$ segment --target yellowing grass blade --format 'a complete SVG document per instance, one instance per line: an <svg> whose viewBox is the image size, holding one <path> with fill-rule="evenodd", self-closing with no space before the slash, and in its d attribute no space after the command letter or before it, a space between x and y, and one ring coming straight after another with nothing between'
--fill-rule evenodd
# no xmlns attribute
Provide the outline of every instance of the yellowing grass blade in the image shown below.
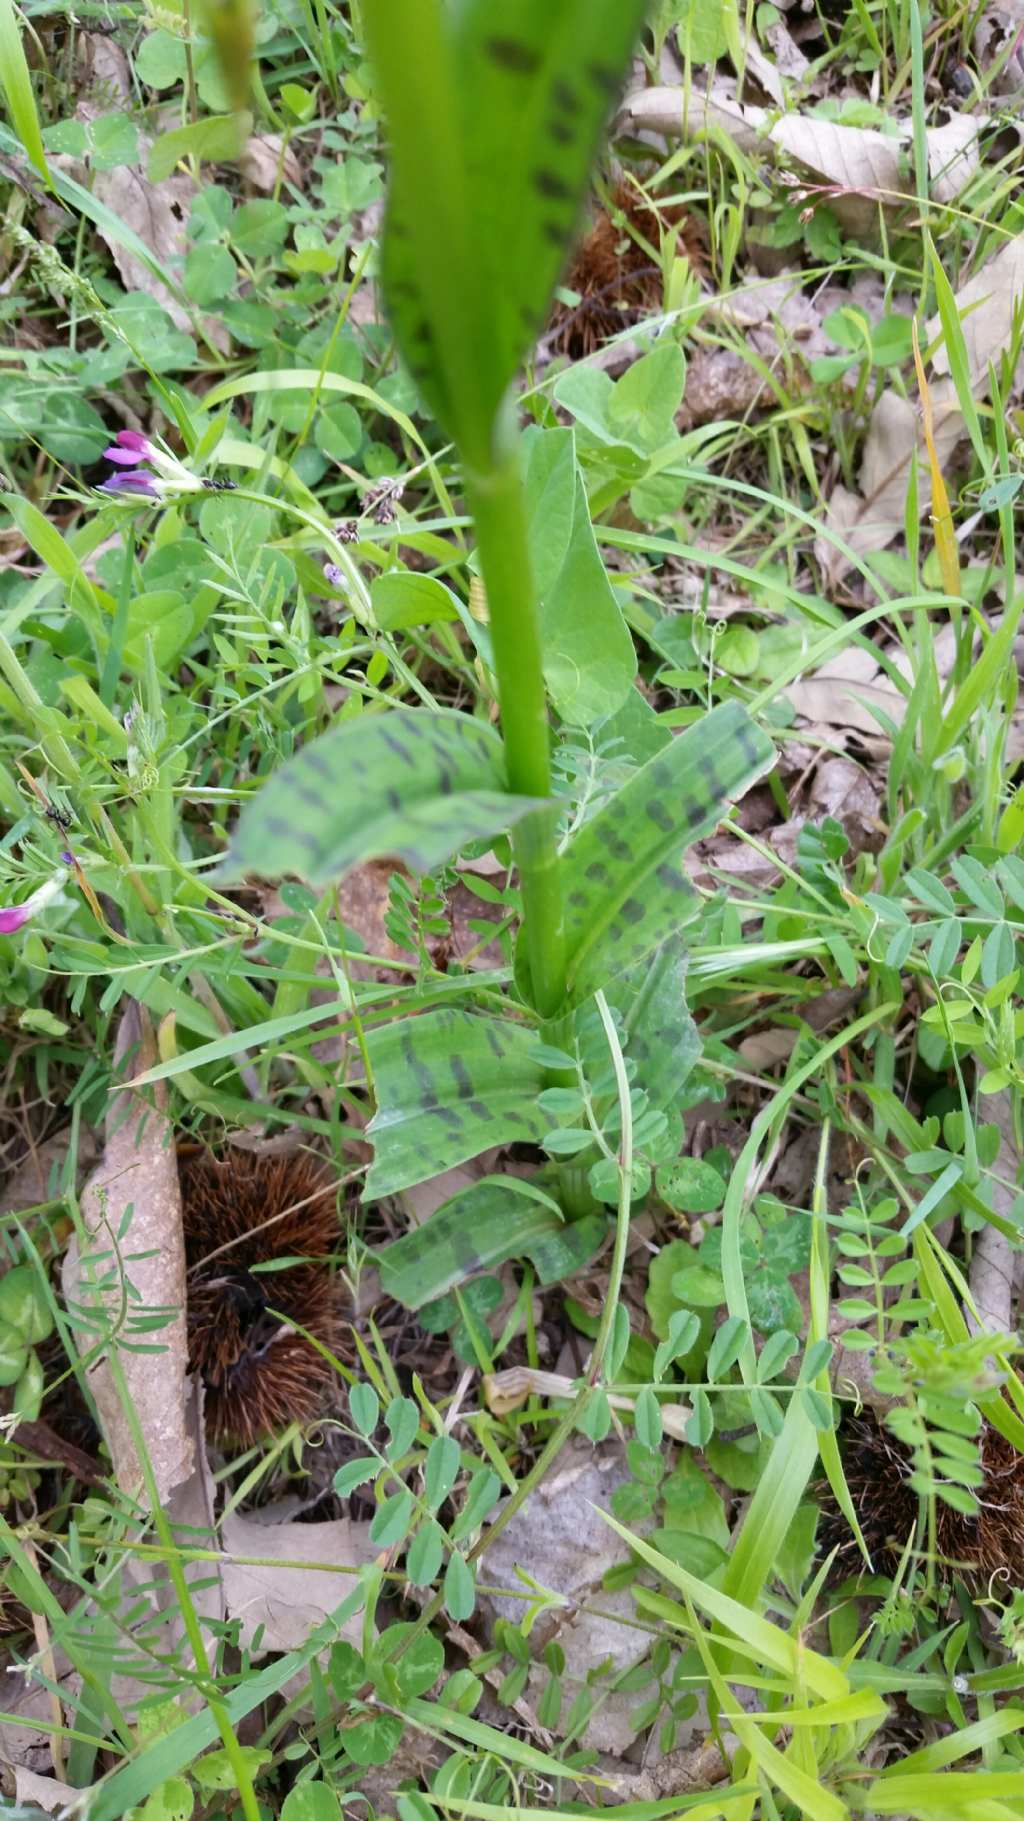
<svg viewBox="0 0 1024 1821"><path fill-rule="evenodd" d="M620 1537L670 1585L682 1592L698 1608L761 1655L763 1662L791 1677L798 1678L823 1699L838 1699L850 1693L848 1680L834 1664L790 1637L773 1624L722 1592L702 1582L602 1511L600 1515Z"/></svg>
<svg viewBox="0 0 1024 1821"><path fill-rule="evenodd" d="M932 493L932 520L944 591L949 595L959 597L961 592L959 558L951 511L935 443L931 395L921 356L916 321L912 325L914 359L922 406L924 434L930 469Z"/></svg>

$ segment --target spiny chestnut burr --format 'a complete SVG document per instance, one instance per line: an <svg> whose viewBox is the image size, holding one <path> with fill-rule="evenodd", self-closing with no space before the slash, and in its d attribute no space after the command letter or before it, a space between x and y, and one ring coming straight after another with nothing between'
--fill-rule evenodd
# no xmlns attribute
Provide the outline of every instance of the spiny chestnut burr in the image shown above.
<svg viewBox="0 0 1024 1821"><path fill-rule="evenodd" d="M985 1588L995 1577L1003 1587L1019 1586L1024 1555L1024 1456L987 1421L980 1436L980 1463L985 1478L975 1494L979 1510L972 1516L956 1510L940 1498L936 1498L936 1542L939 1579L950 1579L956 1573L972 1587ZM891 1574L917 1524L920 1499L908 1480L912 1469L908 1451L872 1414L845 1422L842 1431L844 1475L875 1572ZM863 1559L851 1530L826 1491L818 1534L819 1553L839 1549L830 1577L833 1581L863 1572ZM927 1539L922 1535L918 1547L927 1548Z"/></svg>
<svg viewBox="0 0 1024 1821"><path fill-rule="evenodd" d="M238 1148L218 1157L206 1152L179 1160L187 1267L187 1311L190 1366L204 1381L207 1432L214 1441L245 1447L293 1422L308 1423L324 1412L334 1377L331 1366L293 1323L334 1351L339 1337L338 1296L330 1258L340 1237L333 1179L323 1161L304 1153L263 1157ZM273 1260L303 1260L266 1270Z"/></svg>
<svg viewBox="0 0 1024 1821"><path fill-rule="evenodd" d="M598 207L591 227L577 247L564 282L581 298L577 305L556 304L550 322L549 339L552 349L576 359L592 354L607 339L663 308L664 277L658 254L664 232L674 232L677 253L685 256L693 268L700 268L701 252L695 221L678 204L652 209L632 185L620 182L611 192L610 209Z"/></svg>

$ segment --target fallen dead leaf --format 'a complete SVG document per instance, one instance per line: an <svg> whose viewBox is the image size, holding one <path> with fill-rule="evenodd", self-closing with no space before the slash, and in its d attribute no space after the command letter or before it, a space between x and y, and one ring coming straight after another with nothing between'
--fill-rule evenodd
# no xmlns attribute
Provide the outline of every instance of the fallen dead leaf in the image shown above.
<svg viewBox="0 0 1024 1821"><path fill-rule="evenodd" d="M915 403L888 388L881 393L872 415L862 455L859 495L841 486L834 487L826 513L826 524L857 556L884 550L903 529L911 458L917 451L920 509L926 514L931 501L931 483L920 415ZM935 443L940 463L947 463L963 433L964 425L951 381L940 381L931 387ZM815 551L827 585L833 588L851 568L850 557L832 538L822 533L815 541Z"/></svg>
<svg viewBox="0 0 1024 1821"><path fill-rule="evenodd" d="M59 1190L68 1154L71 1131L69 1127L45 1140L31 1151L11 1174L0 1194L0 1215L21 1214L49 1199ZM79 1178L95 1164L97 1153L96 1139L89 1127L79 1130L76 1174Z"/></svg>
<svg viewBox="0 0 1024 1821"><path fill-rule="evenodd" d="M82 1257L77 1237L69 1246L64 1265L64 1293L70 1307L86 1308L93 1317L118 1318L124 1290L120 1274L109 1282L111 1248L116 1246L124 1276L132 1286L123 1337L130 1341L134 1322L158 1310L169 1318L157 1333L146 1333L147 1344L159 1343L160 1352L135 1352L114 1342L117 1363L146 1442L158 1496L162 1503L193 1472L194 1450L186 1419L187 1338L185 1312L186 1287L181 1205L173 1128L165 1112L166 1094L158 1085L153 1106L126 1088L111 1097L103 1159L81 1195L84 1233L99 1258L95 1267ZM89 1368L89 1381L119 1486L132 1497L145 1496L142 1469L108 1354ZM114 1072L121 1077L144 1071L158 1060L149 1015L132 1000L121 1017L115 1045ZM81 1332L81 1349L90 1344L91 1329Z"/></svg>
<svg viewBox="0 0 1024 1821"><path fill-rule="evenodd" d="M55 1814L59 1811L71 1810L75 1804L83 1803L83 1791L49 1776L42 1775L20 1766L15 1771L15 1799L17 1803L41 1809L48 1814Z"/></svg>
<svg viewBox="0 0 1024 1821"><path fill-rule="evenodd" d="M485 1582L511 1590L523 1587L514 1570L520 1563L535 1579L564 1596L565 1608L544 1614L531 1630L530 1645L536 1658L553 1637L565 1652L563 1721L550 1729L559 1735L575 1695L584 1688L596 1664L610 1660L613 1676L630 1669L646 1657L651 1639L635 1628L635 1606L628 1588L608 1593L601 1588L604 1574L630 1558L627 1548L600 1516L615 1490L630 1478L619 1447L596 1450L588 1442L568 1446L553 1473L538 1488L486 1552L481 1563ZM631 1717L637 1707L636 1696L612 1693L601 1703L580 1742L621 1756L638 1734ZM481 1605L490 1626L499 1617L518 1625L525 1609L521 1598L481 1592ZM535 1680L547 1680L546 1671L534 1670ZM600 1611L585 1610L592 1598Z"/></svg>
<svg viewBox="0 0 1024 1821"><path fill-rule="evenodd" d="M259 1632L258 1653L288 1652L304 1645L310 1633L341 1604L354 1587L353 1571L376 1558L378 1552L369 1540L369 1524L343 1519L319 1523L288 1522L269 1525L235 1512L223 1521L220 1534L228 1558L256 1558L251 1563L228 1559L222 1562L222 1581L227 1617L239 1620L242 1648L252 1648ZM363 1620L360 1614L343 1625L341 1634L359 1643Z"/></svg>
<svg viewBox="0 0 1024 1821"><path fill-rule="evenodd" d="M729 79L717 78L708 92L692 92L679 87L659 86L641 89L627 96L618 115L617 131L640 135L647 133L659 137L695 140L712 128L725 132L742 151L753 152L762 142L762 131L769 118L769 110L741 103L736 99L735 84Z"/></svg>
<svg viewBox="0 0 1024 1821"><path fill-rule="evenodd" d="M995 4L984 7L974 28L973 45L980 71L987 77L993 94L1021 99L1024 95L1024 0L1000 0Z"/></svg>
<svg viewBox="0 0 1024 1821"><path fill-rule="evenodd" d="M0 1720L0 1764L17 1773L22 1770L48 1777L54 1762L49 1729L53 1723L53 1701L50 1690L37 1680L30 1679L35 1671L24 1672L10 1665L3 1686L3 1716ZM57 1662L57 1676L62 1698L65 1725L74 1723L75 1706L82 1693L82 1680L61 1654Z"/></svg>
<svg viewBox="0 0 1024 1821"><path fill-rule="evenodd" d="M1010 343L1024 292L1024 235L1018 235L1000 247L999 251L954 294L966 346L972 388L987 393L989 366ZM935 349L932 358L933 370L941 376L950 373L949 353L943 340ZM930 343L941 335L941 322L937 315L928 322L926 333Z"/></svg>
<svg viewBox="0 0 1024 1821"><path fill-rule="evenodd" d="M861 646L851 646L828 659L819 669L788 686L786 693L802 717L820 727L851 729L867 735L878 735L882 725L870 709L875 704L897 727L903 720L907 699L869 650ZM933 645L940 682L948 677L956 651L956 630L947 624L936 633ZM902 649L894 649L891 655L893 666L909 679L912 661Z"/></svg>
<svg viewBox="0 0 1024 1821"><path fill-rule="evenodd" d="M191 178L179 172L154 185L141 171L124 165L94 173L93 193L98 200L135 232L158 261L172 270L186 251L186 229L196 188ZM101 219L96 229L107 245L126 291L141 291L157 299L179 330L188 331L194 326L190 313L143 259L124 245L115 233L105 230ZM142 157L148 156L148 143L143 144Z"/></svg>
<svg viewBox="0 0 1024 1821"><path fill-rule="evenodd" d="M753 152L767 140L806 171L811 182L836 188L828 203L849 233L871 233L876 226L878 204L902 206L914 193L908 153L914 133L910 119L898 121L894 133L842 124L808 112L787 112L771 124L769 110L737 101L733 86L719 78L706 96L695 96L683 88L653 87L628 95L619 114L619 129L687 140L698 138L711 127L726 132L741 151ZM927 130L927 147L932 197L945 205L955 200L980 165L979 133L987 124L986 117L964 113L954 116L947 124ZM766 58L751 66L777 102L782 100L781 87Z"/></svg>
<svg viewBox="0 0 1024 1821"><path fill-rule="evenodd" d="M870 707L876 705L893 721L901 720L904 707L904 698L870 653L860 646L851 646L826 660L820 668L788 686L787 694L799 714L811 723L878 734L881 724Z"/></svg>
<svg viewBox="0 0 1024 1821"><path fill-rule="evenodd" d="M285 147L284 141L279 134L268 133L254 135L249 138L239 160L240 173L256 188L269 195L276 189L280 178L293 188L300 189L302 182L302 170L293 150Z"/></svg>

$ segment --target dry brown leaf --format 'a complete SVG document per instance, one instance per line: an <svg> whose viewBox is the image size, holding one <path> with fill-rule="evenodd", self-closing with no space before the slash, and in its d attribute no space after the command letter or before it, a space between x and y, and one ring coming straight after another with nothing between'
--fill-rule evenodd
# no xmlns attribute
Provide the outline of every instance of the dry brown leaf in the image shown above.
<svg viewBox="0 0 1024 1821"><path fill-rule="evenodd" d="M553 1635L565 1653L563 1725L552 1725L553 1732L561 1732L575 1693L585 1687L595 1664L609 1659L616 1675L644 1660L651 1640L635 1629L635 1606L628 1589L605 1593L600 1585L607 1571L628 1559L628 1550L601 1517L614 1491L630 1477L619 1448L596 1450L588 1443L574 1443L567 1448L553 1472L537 1489L483 1556L483 1580L496 1587L524 1590L514 1571L517 1565L565 1597L566 1610L543 1616L534 1627L529 1641L536 1657ZM637 1707L636 1696L612 1694L597 1709L581 1742L620 1755L637 1735L631 1718ZM522 1599L481 1592L481 1604L491 1626L497 1617L518 1625L523 1613ZM641 1535L649 1525L636 1524ZM533 1672L547 1680L546 1670Z"/></svg>
<svg viewBox="0 0 1024 1821"><path fill-rule="evenodd" d="M837 123L809 113L788 112L769 126L769 110L737 102L732 84L719 79L706 96L694 95L679 87L653 87L627 96L619 116L619 129L671 138L695 139L712 126L728 134L741 151L755 151L765 136L780 150L805 168L812 180L850 193L829 196L829 204L849 232L871 232L876 224L878 203L902 204L913 191L909 154L913 128L909 121L900 121L894 133ZM942 204L955 200L977 168L980 158L978 136L986 118L963 113L927 134L932 197ZM752 71L780 103L782 94L777 71L759 52ZM792 46L798 60L803 55Z"/></svg>
<svg viewBox="0 0 1024 1821"><path fill-rule="evenodd" d="M763 35L766 43L773 53L775 65L780 75L794 82L802 82L810 69L809 60L793 39L786 24L781 18L765 27Z"/></svg>
<svg viewBox="0 0 1024 1821"><path fill-rule="evenodd" d="M53 1752L49 1730L54 1721L53 1702L50 1690L30 1677L34 1672L24 1672L9 1665L3 1688L3 1716L0 1720L0 1765L15 1771L23 1770L46 1776L53 1769ZM82 1693L82 1680L62 1654L57 1654L57 1682L62 1691L65 1725L75 1723L75 1706Z"/></svg>
<svg viewBox="0 0 1024 1821"><path fill-rule="evenodd" d="M761 144L761 129L770 117L767 109L742 104L735 99L735 85L726 79L715 80L709 93L691 92L678 87L650 87L627 96L620 111L617 130L641 134L645 132L668 138L696 139L713 127L727 133L740 150L752 152Z"/></svg>
<svg viewBox="0 0 1024 1821"><path fill-rule="evenodd" d="M239 160L240 173L255 187L268 195L277 188L280 175L284 182L297 189L301 187L302 170L293 150L285 147L284 139L279 134L266 133L250 136Z"/></svg>
<svg viewBox="0 0 1024 1821"><path fill-rule="evenodd" d="M369 1524L343 1519L311 1524L295 1522L267 1525L235 1512L221 1523L222 1544L229 1557L257 1558L254 1564L225 1559L222 1564L222 1580L227 1617L240 1620L241 1647L249 1648L260 1630L259 1652L289 1652L303 1645L311 1633L351 1594L355 1584L352 1571L375 1559L378 1552L369 1540ZM359 1642L363 1618L360 1614L344 1623L340 1634Z"/></svg>
<svg viewBox="0 0 1024 1821"><path fill-rule="evenodd" d="M816 724L878 734L880 721L869 710L873 703L895 722L902 718L904 699L868 651L859 646L851 646L826 660L820 668L788 686L786 693L799 715Z"/></svg>
<svg viewBox="0 0 1024 1821"><path fill-rule="evenodd" d="M979 168L981 155L979 137L980 131L987 123L984 118L965 113L954 114L946 124L928 129L926 134L930 192L932 199L940 204L952 204Z"/></svg>
<svg viewBox="0 0 1024 1821"><path fill-rule="evenodd" d="M144 1435L159 1498L163 1503L193 1470L194 1451L186 1416L187 1333L185 1315L186 1285L181 1206L173 1128L165 1112L166 1092L158 1085L153 1106L136 1093L124 1088L111 1097L103 1159L82 1194L82 1220L90 1248L100 1255L96 1277L108 1274L111 1248L116 1244L133 1297L128 1304L128 1330L143 1311L171 1312L167 1324L144 1338L160 1352L132 1352L115 1344L118 1364ZM89 1369L89 1380L119 1486L131 1496L143 1496L143 1472L109 1361L106 1355ZM149 1015L132 1001L121 1017L115 1047L114 1072L123 1078L151 1067L157 1058ZM116 1317L122 1298L121 1283L98 1289L74 1239L64 1261L64 1290L68 1302Z"/></svg>
<svg viewBox="0 0 1024 1821"><path fill-rule="evenodd" d="M954 294L966 346L972 387L987 393L989 364L997 361L1011 340L1015 317L1019 314L1024 286L1024 235L1019 235L1003 245L993 257ZM931 363L935 372L944 375L950 372L948 351L943 340L934 350ZM927 335L930 342L941 335L941 320L936 316L927 324Z"/></svg>
<svg viewBox="0 0 1024 1821"><path fill-rule="evenodd" d="M873 703L897 726L903 721L907 699L866 648L853 645L829 658L819 669L788 686L786 692L801 717L825 730L832 728L852 729L867 735L878 736L881 724L869 710ZM940 629L932 642L939 681L947 679L956 651L956 630L949 624ZM893 666L910 680L912 664L906 652L899 647L891 652Z"/></svg>
<svg viewBox="0 0 1024 1821"><path fill-rule="evenodd" d="M993 95L1014 97L1019 105L1024 93L1024 0L996 0L995 4L985 7L974 28L973 45L978 61L979 70L988 77Z"/></svg>
<svg viewBox="0 0 1024 1821"><path fill-rule="evenodd" d="M41 1809L48 1814L56 1814L82 1801L83 1791L49 1776L41 1775L22 1767L15 1769L15 1799L18 1804Z"/></svg>
<svg viewBox="0 0 1024 1821"><path fill-rule="evenodd" d="M70 1126L45 1140L31 1151L10 1175L0 1196L0 1215L20 1214L48 1199L62 1176L68 1154L71 1131ZM76 1162L78 1179L94 1166L98 1152L95 1137L90 1128L80 1129Z"/></svg>
<svg viewBox="0 0 1024 1821"><path fill-rule="evenodd" d="M743 53L743 74L752 76L764 92L780 107L785 106L785 96L780 72L775 62L765 55L752 35L746 35Z"/></svg>
<svg viewBox="0 0 1024 1821"><path fill-rule="evenodd" d="M826 524L859 556L885 549L903 529L911 458L917 450L920 511L926 514L931 500L931 483L920 415L914 403L888 387L880 396L873 412L862 456L859 496L840 486L833 489L826 515ZM963 421L951 382L942 380L932 387L935 444L940 463L946 463L963 433ZM828 586L833 586L851 569L850 559L829 536L820 535L814 547Z"/></svg>
<svg viewBox="0 0 1024 1821"><path fill-rule="evenodd" d="M94 173L93 195L135 232L154 256L172 271L186 252L186 228L196 187L188 175L177 173L154 185L139 169L123 166ZM179 330L189 331L193 326L189 312L138 255L128 249L115 235L106 233L101 220L96 229L107 245L126 290L144 292L159 301ZM148 143L143 146L143 160L148 156Z"/></svg>

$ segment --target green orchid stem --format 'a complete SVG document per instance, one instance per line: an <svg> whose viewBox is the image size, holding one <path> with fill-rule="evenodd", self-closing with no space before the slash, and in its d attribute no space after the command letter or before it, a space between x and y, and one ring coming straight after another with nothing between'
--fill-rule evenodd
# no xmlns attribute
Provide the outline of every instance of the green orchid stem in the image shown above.
<svg viewBox="0 0 1024 1821"><path fill-rule="evenodd" d="M480 565L486 592L510 792L549 799L551 788L548 716L543 675L538 605L532 574L517 438L511 434L501 439L496 459L487 472L465 473L466 496L475 524ZM555 805L530 814L518 824L512 838L523 898L524 933L535 1008L545 1020L554 1016L565 999L565 942L560 870L555 831Z"/></svg>

